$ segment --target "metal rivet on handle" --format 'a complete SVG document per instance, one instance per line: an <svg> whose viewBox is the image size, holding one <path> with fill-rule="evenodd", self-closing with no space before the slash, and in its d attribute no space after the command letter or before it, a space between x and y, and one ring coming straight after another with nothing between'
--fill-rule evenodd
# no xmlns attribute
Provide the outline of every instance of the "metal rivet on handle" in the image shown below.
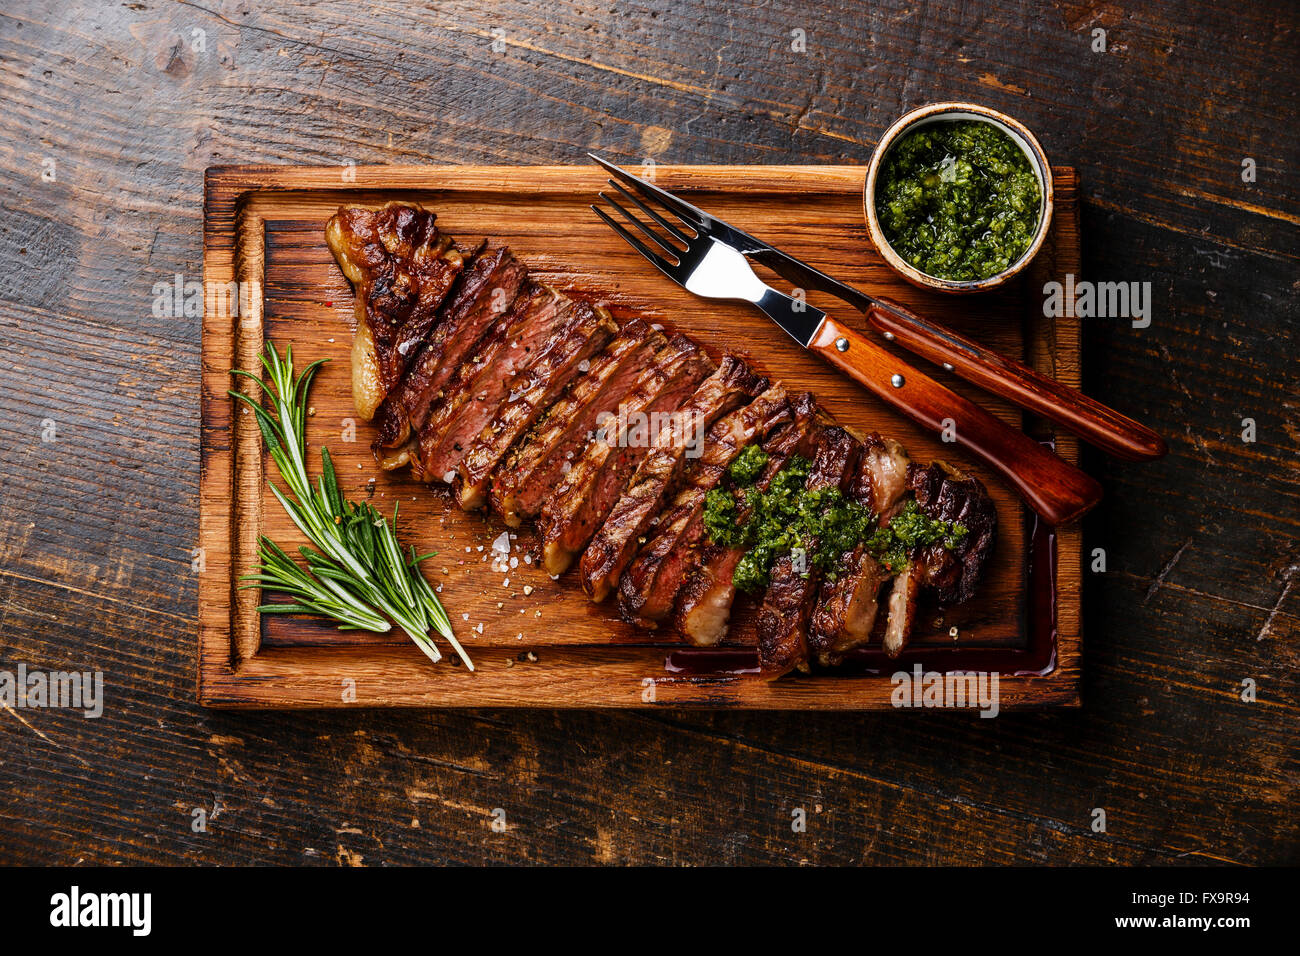
<svg viewBox="0 0 1300 956"><path fill-rule="evenodd" d="M945 362L941 365L946 371L950 372L954 372L954 366L950 363Z"/></svg>
<svg viewBox="0 0 1300 956"><path fill-rule="evenodd" d="M889 341L894 341L895 337L894 333L886 331L882 334L884 338Z"/></svg>
<svg viewBox="0 0 1300 956"><path fill-rule="evenodd" d="M841 352L846 352L849 348L849 343L847 338L841 337L836 340L834 344L837 350Z"/></svg>
<svg viewBox="0 0 1300 956"><path fill-rule="evenodd" d="M894 373L891 378L891 384L896 388L901 388L905 383L905 379L902 374Z"/></svg>

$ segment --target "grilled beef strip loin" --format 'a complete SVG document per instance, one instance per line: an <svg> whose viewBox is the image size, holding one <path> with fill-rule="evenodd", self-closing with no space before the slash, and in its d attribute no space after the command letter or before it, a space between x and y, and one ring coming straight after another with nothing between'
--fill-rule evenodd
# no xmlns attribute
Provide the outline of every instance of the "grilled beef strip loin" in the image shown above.
<svg viewBox="0 0 1300 956"><path fill-rule="evenodd" d="M537 424L520 440L493 473L489 494L491 508L511 527L519 527L525 519L536 519L551 492L563 482L565 475L581 457L603 421L615 413L619 403L629 395L647 365L668 340L639 318L629 320L601 355L571 383L563 397L554 403Z"/></svg>
<svg viewBox="0 0 1300 956"><path fill-rule="evenodd" d="M741 360L733 356L725 356L717 370L702 382L690 399L675 412L672 427L666 427L656 436L655 443L640 463L630 483L584 552L580 562L581 583L589 598L598 603L612 593L667 499L674 491L688 456L695 457L707 431L717 420L737 407L750 401L767 387L767 381L757 375Z"/></svg>
<svg viewBox="0 0 1300 956"><path fill-rule="evenodd" d="M491 419L497 408L508 395L510 382L519 370L528 366L567 328L576 304L550 287L531 282L528 289L522 292L503 321L497 322L469 360L462 364L447 386L420 431L416 459L423 480L450 483L472 442Z"/></svg>
<svg viewBox="0 0 1300 956"><path fill-rule="evenodd" d="M450 238L440 233L436 225L436 215L415 204L391 202L379 208L343 207L326 224L326 241L344 273L354 287L356 324L353 342L352 371L354 406L361 417L369 421L388 392L402 379L412 346L423 338L436 320L437 311L464 265L463 257Z"/></svg>
<svg viewBox="0 0 1300 956"><path fill-rule="evenodd" d="M708 431L701 456L687 464L682 486L660 518L646 542L621 577L619 585L619 609L623 619L647 629L654 629L672 613L677 596L698 555L697 546L705 535L703 517L706 494L722 480L728 467L745 447L793 420L785 388L778 383L769 387L748 404L718 420Z"/></svg>
<svg viewBox="0 0 1300 956"><path fill-rule="evenodd" d="M413 359L397 388L390 392L376 413L375 422L379 432L375 450L396 448L405 444L412 433L418 434L461 365L509 311L527 280L527 270L506 248L500 247L478 255L464 272L442 310L442 319ZM388 467L396 467L402 463L397 456L389 456Z"/></svg>
<svg viewBox="0 0 1300 956"><path fill-rule="evenodd" d="M569 320L562 331L550 339L544 348L507 382L507 396L470 446L460 462L454 485L457 503L465 510L477 510L487 505L489 481L493 472L515 442L530 428L613 337L619 328L606 309L578 300L569 314Z"/></svg>
<svg viewBox="0 0 1300 956"><path fill-rule="evenodd" d="M842 557L841 571L834 580L823 580L820 595L810 621L809 646L819 664L830 667L839 664L847 652L868 643L872 636L879 609L879 597L883 584L893 576L867 549L864 543ZM908 487L909 457L900 444L873 433L865 437L858 468L847 493L849 497L869 508L885 525L900 504Z"/></svg>
<svg viewBox="0 0 1300 956"><path fill-rule="evenodd" d="M558 578L588 545L628 486L633 474L655 442L662 423L682 406L714 369L707 357L688 337L677 334L655 353L651 366L643 370L620 406L617 413L600 422L596 437L551 492L542 507L538 524L542 545L542 568L549 574Z"/></svg>
<svg viewBox="0 0 1300 956"><path fill-rule="evenodd" d="M698 646L715 646L726 636L737 590L732 577L745 552L744 548L729 548L706 541L701 545L699 557L679 595L674 621L679 634L687 641ZM810 458L819 430L815 426L819 411L812 393L804 392L791 399L792 420L768 436L761 445L769 460L754 485L757 490L766 492L772 480L795 453ZM751 509L741 503L738 521L742 523L749 519Z"/></svg>
<svg viewBox="0 0 1300 956"><path fill-rule="evenodd" d="M803 560L797 563L795 553L782 555L774 562L756 625L761 676L769 680L776 679L794 669L808 670L808 626L812 608L817 596L821 573L812 560L819 542L815 538L805 542ZM843 489L853 472L861 447L860 443L839 426L829 426L822 432L805 487L811 491L827 488Z"/></svg>
<svg viewBox="0 0 1300 956"><path fill-rule="evenodd" d="M415 203L389 203L379 208L343 207L326 226L327 242L356 293L357 330L353 342L353 395L359 415L375 419L385 468L408 462L426 482L456 477L459 498L468 507L481 505L490 489L494 505L514 522L540 516L544 568L557 576L581 550L584 590L601 600L619 583L621 610L641 625L656 625L676 609L676 625L688 640L708 644L724 637L734 593L730 575L741 556L708 543L700 519L703 498L745 443L743 429L716 443L712 459L690 461L684 421L713 435L719 420L761 419L757 398L769 385L731 355L716 369L686 336L646 336L638 319L621 331L603 311L529 280L527 269L505 249L463 248L437 229L435 216ZM983 485L943 462L911 467L898 444L868 435L856 473L851 465L860 448L842 429L819 422L811 396L803 396L754 431L771 457L759 487L794 453L815 453L809 488L836 482L888 524L909 490L926 516L961 523L969 533L950 550L939 543L913 549L890 591L888 622L878 620L879 587L889 574L860 546L844 556L837 580L821 582L815 569L799 574L790 555L777 559L759 617L760 661L766 678L807 666L810 649L819 664L833 664L878 631L888 654L896 655L907 642L921 595L931 591L941 604L960 603L974 594L996 537L996 513ZM609 414L621 392L623 413L678 413L676 423L637 444L620 422L615 434L589 440L590 424Z"/></svg>

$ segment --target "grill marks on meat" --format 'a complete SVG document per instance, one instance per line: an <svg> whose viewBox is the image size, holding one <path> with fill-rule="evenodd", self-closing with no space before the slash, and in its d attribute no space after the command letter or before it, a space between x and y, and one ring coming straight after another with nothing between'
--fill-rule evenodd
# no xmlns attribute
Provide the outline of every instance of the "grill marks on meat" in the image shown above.
<svg viewBox="0 0 1300 956"><path fill-rule="evenodd" d="M896 657L906 644L911 632L919 596L923 592L932 592L941 604L962 603L975 593L994 544L997 524L996 510L982 483L940 460L927 466L913 465L908 469L907 483L922 513L931 518L960 523L968 532L951 550L938 543L914 549L908 556L908 563L895 580L889 600L889 612L882 644L887 655Z"/></svg>
<svg viewBox="0 0 1300 956"><path fill-rule="evenodd" d="M484 426L463 457L455 483L455 495L458 503L464 510L477 510L487 503L488 482L494 470L516 440L524 434L560 395L585 364L609 342L618 329L607 311L584 302L578 302L566 313L567 319L541 349L522 358L522 367L508 382L506 399L499 404L490 422Z"/></svg>
<svg viewBox="0 0 1300 956"><path fill-rule="evenodd" d="M689 338L676 334L667 344L656 352L649 367L643 369L615 415L601 423L596 438L586 448L543 505L538 523L542 541L542 567L549 575L558 576L566 571L600 528L658 436L660 425L689 399L703 380L714 370L711 362Z"/></svg>
<svg viewBox="0 0 1300 956"><path fill-rule="evenodd" d="M684 639L698 646L715 646L726 636L736 593L733 575L745 552L742 548L726 548L706 541L701 546L698 558L679 595L674 624ZM755 485L758 490L767 491L771 481L794 454L811 455L818 429L814 427L818 411L814 397L806 392L794 397L791 403L792 421L773 431L761 444L769 459ZM750 517L750 509L743 506L738 517L742 523Z"/></svg>
<svg viewBox="0 0 1300 956"><path fill-rule="evenodd" d="M580 562L581 583L588 596L595 602L603 601L612 593L665 502L674 491L686 460L699 454L705 434L719 418L758 395L768 384L734 356L726 356L715 373L704 380L687 402L674 413L674 421L656 436L654 444L639 465L628 487L584 552Z"/></svg>
<svg viewBox="0 0 1300 956"><path fill-rule="evenodd" d="M612 342L569 387L566 393L516 446L497 469L491 481L490 506L511 527L519 527L525 519L536 519L551 492L562 482L606 418L614 415L621 400L632 392L643 370L667 342L662 334L654 331L641 319L633 319L624 325Z"/></svg>
<svg viewBox="0 0 1300 956"><path fill-rule="evenodd" d="M619 587L619 610L624 619L648 629L656 628L673 610L677 595L694 564L700 539L704 535L703 516L705 497L722 479L726 470L745 446L762 439L773 430L791 421L791 412L784 387L773 385L760 394L750 403L720 419L709 429L700 457L687 465L683 484L642 548L621 577Z"/></svg>
<svg viewBox="0 0 1300 956"><path fill-rule="evenodd" d="M498 248L479 256L462 275L459 285L449 299L439 323L412 361L406 374L395 390L390 391L376 415L379 448L393 448L406 443L412 431L418 434L457 371L513 305L527 279L526 268L506 248Z"/></svg>
<svg viewBox="0 0 1300 956"><path fill-rule="evenodd" d="M935 592L939 602L946 604L961 603L974 596L996 538L997 520L996 510L982 483L940 460L927 466L911 465L908 470L908 484L922 513L931 518L959 523L968 530L965 536L951 551L936 544L920 550L913 560L924 568L924 585Z"/></svg>
<svg viewBox="0 0 1300 956"><path fill-rule="evenodd" d="M760 672L765 679L775 679L794 669L808 670L808 624L820 581L820 572L811 561L819 543L815 538L804 543L805 555L787 554L778 558L771 569L770 582L757 618L757 626ZM831 426L823 430L805 487L811 491L828 488L843 489L850 478L860 450L860 444L841 427Z"/></svg>
<svg viewBox="0 0 1300 956"><path fill-rule="evenodd" d="M326 241L354 288L356 322L352 360L354 404L359 415L369 420L385 396L402 378L413 346L422 340L436 321L437 311L464 266L464 258L451 239L438 231L435 215L416 205L391 202L377 209L354 207L342 209L326 223Z"/></svg>
<svg viewBox="0 0 1300 956"><path fill-rule="evenodd" d="M546 286L534 283L517 298L509 315L495 327L469 360L461 365L446 388L443 397L420 431L416 462L422 480L451 483L472 442L492 418L497 408L509 393L509 386L516 372L528 366L565 328L575 309L575 303Z"/></svg>
<svg viewBox="0 0 1300 956"><path fill-rule="evenodd" d="M882 586L891 576L862 544L842 557L841 570L834 581L823 580L821 593L810 622L809 644L818 664L832 666L840 663L847 652L868 643L872 636L879 609L879 596ZM904 449L896 442L873 433L864 439L858 469L846 494L886 520L896 510L907 490L909 459Z"/></svg>
<svg viewBox="0 0 1300 956"><path fill-rule="evenodd" d="M594 601L619 590L619 611L628 620L651 629L670 619L686 641L708 646L724 640L736 595L732 577L745 552L713 545L702 524L705 498L743 448L757 441L769 458L755 485L763 490L795 453L813 459L808 489L837 487L888 523L911 495L927 517L964 524L969 533L951 550L939 544L914 548L883 601L888 575L862 544L843 555L826 581L812 565L787 554L775 562L758 617L760 663L764 677L841 662L845 654L883 633L884 651L895 656L907 642L922 596L956 604L973 596L996 537L996 513L983 485L942 462L913 466L898 443L871 434L860 443L828 420L808 392L791 397L731 355L716 367L686 335L666 337L635 318L619 326L603 308L567 296L535 280L506 247L461 247L437 228L435 216L416 204L395 202L373 208L343 207L326 225L326 240L355 292L356 330L352 346L353 395L358 414L375 422L375 454L385 469L410 464L418 479L451 482L462 508L490 506L513 527L537 519L544 571L559 577L580 554L580 584ZM879 622L881 603L888 606L887 622Z"/></svg>

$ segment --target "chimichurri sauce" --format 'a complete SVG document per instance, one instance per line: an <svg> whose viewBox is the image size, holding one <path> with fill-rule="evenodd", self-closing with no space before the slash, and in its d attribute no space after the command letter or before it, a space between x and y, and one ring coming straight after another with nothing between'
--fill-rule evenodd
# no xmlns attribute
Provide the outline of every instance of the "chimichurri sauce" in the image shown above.
<svg viewBox="0 0 1300 956"><path fill-rule="evenodd" d="M866 505L846 499L837 488L806 489L811 462L803 456L792 455L761 489L756 485L771 459L757 444L745 447L729 467L724 483L707 492L703 520L709 540L721 546L745 551L733 574L733 585L749 594L763 590L769 584L771 568L778 559L800 547L804 552L805 576L816 567L827 580L835 581L841 557L862 542L893 574L901 570L913 548L940 542L953 549L968 532L961 524L928 518L912 500L883 528L878 527L878 518Z"/></svg>
<svg viewBox="0 0 1300 956"><path fill-rule="evenodd" d="M891 148L881 168L876 189L876 213L886 238L896 253L919 271L940 279L962 281L985 279L1007 270L1029 249L1040 222L1042 193L1028 157L1006 133L990 123L968 120L934 122L904 135Z"/></svg>

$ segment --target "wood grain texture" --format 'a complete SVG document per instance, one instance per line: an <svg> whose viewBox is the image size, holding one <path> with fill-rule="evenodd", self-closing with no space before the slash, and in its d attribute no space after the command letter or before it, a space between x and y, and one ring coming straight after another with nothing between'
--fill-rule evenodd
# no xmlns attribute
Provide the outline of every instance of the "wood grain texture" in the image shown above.
<svg viewBox="0 0 1300 956"><path fill-rule="evenodd" d="M105 673L107 709L96 721L63 710L0 712L0 860L25 862L334 863L1297 863L1296 807L1300 525L1296 259L1300 259L1299 129L1279 120L1297 113L1295 12L1287 6L1154 2L1135 8L1085 2L902 3L677 2L441 4L256 4L219 0L119 5L13 0L0 15L0 256L0 666L96 667ZM946 713L900 722L895 715L523 711L251 714L202 710L193 701L201 359L199 318L152 314L154 282L200 278L203 169L222 163L577 163L589 148L622 162L865 164L877 136L910 106L951 97L984 101L1027 123L1056 163L1080 169L1085 279L1152 282L1152 325L1102 319L1082 323L1086 390L1167 437L1172 454L1158 464L1120 464L1083 452L1107 496L1082 527L1084 553L1105 549L1106 572L1087 572L1082 611L1088 639L1081 712L976 717ZM792 809L808 810L808 832L791 832ZM791 29L806 31L807 52L790 50ZM1107 52L1092 53L1093 29L1107 30ZM507 811L507 832L490 829L494 808ZM1107 811L1107 832L1092 831L1093 808ZM1246 678L1259 688L1254 704L1239 698ZM1256 421L1256 441L1240 440L1245 417ZM55 420L57 441L41 441L43 420ZM1257 179L1241 180L1243 158L1255 160ZM207 811L206 831L192 830L194 808Z"/></svg>
<svg viewBox="0 0 1300 956"><path fill-rule="evenodd" d="M621 707L678 705L845 709L890 708L893 671L973 666L947 660L954 648L1008 650L982 666L1005 672L1000 689L1008 706L1077 704L1081 637L1077 619L1058 629L1056 657L1032 668L1021 664L1034 627L1052 627L1032 589L1050 591L1049 605L1068 610L1079 602L1081 556L1076 536L1058 555L1058 580L1030 580L1030 513L991 467L948 444L790 343L783 332L744 304L703 301L667 281L587 209L606 178L596 167L368 167L355 170L233 167L210 170L206 178L205 284L212 291L245 284L248 295L207 296L204 320L204 407L199 544L207 558L200 580L200 699L221 706L344 706L343 681L364 683L366 705ZM878 676L821 675L769 684L747 676L669 673L664 658L682 645L674 632L655 634L626 625L609 604L591 606L570 576L554 582L540 569L535 534L522 528L511 548L517 567L501 569L491 561L493 539L506 529L500 521L461 512L443 489L378 469L370 449L373 433L354 411L349 383L353 295L323 240L325 221L343 204L378 203L399 197L423 202L438 214L440 227L471 247L484 236L509 246L539 278L568 293L606 303L622 320L634 315L690 335L715 358L733 351L792 390L810 388L840 423L860 434L877 431L902 441L917 462L944 459L986 481L999 513L999 541L977 599L947 610L921 607L910 653ZM293 553L305 542L266 485L275 474L251 414L231 408L229 367L255 369L267 341L293 348L299 367L321 358L329 360L310 396L308 446L329 445L344 494L388 509L400 502L403 538L421 553L438 552L426 567L478 672L446 679L450 657L435 668L401 633L342 632L319 619L258 615L259 592L239 588L239 577L257 564L257 538L264 533ZM850 167L662 167L656 180L727 219L762 232L784 232L783 248L866 288L904 296L942 323L991 336L1007 354L1035 353L1040 364L1077 383L1079 333L1071 316L1050 325L1020 320L1038 305L1042 282L1079 270L1077 183L1072 169L1057 171L1060 219L1029 279L986 301L974 303L912 289L886 267L865 234L861 213L862 170ZM753 646L755 602L741 601L727 644ZM397 645L394 652L336 654L359 645ZM840 303L845 327L865 330L865 320ZM1019 428L1020 411L1004 402L994 410ZM296 689L292 670L311 657ZM317 650L286 656L279 649L308 646ZM547 667L530 666L544 650Z"/></svg>

